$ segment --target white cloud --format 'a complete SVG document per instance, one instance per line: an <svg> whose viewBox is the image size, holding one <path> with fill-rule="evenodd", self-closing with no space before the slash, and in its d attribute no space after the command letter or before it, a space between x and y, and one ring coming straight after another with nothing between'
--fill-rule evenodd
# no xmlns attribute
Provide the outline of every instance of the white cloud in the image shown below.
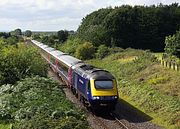
<svg viewBox="0 0 180 129"><path fill-rule="evenodd" d="M170 4L174 2L179 3L180 3L180 0L0 0L0 30L11 30L16 28L19 27L23 29L40 30L49 30L70 29L77 29L80 23L82 18L93 11L98 9L110 6L114 7L115 6L119 6L123 4L138 5L150 5L154 4L156 5L160 3L166 4Z"/></svg>

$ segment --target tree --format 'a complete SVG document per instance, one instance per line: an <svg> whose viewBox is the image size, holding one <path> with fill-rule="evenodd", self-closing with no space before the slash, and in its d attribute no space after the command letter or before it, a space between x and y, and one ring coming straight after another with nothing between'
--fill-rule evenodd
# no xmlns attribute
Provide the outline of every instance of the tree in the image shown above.
<svg viewBox="0 0 180 129"><path fill-rule="evenodd" d="M105 43L106 46L116 46L124 48L130 47L140 49L149 49L153 51L163 51L165 46L164 42L165 40L165 36L174 34L178 30L180 26L180 7L177 3L170 5L163 5L161 4L157 6L134 6L134 7L127 5L123 5L119 7L102 9L99 10L87 15L83 20L77 31L77 37L92 43L95 47Z"/></svg>
<svg viewBox="0 0 180 129"><path fill-rule="evenodd" d="M21 29L17 28L19 29L15 29L15 30L11 32L11 34L17 36L21 36L22 34L22 33Z"/></svg>
<svg viewBox="0 0 180 129"><path fill-rule="evenodd" d="M16 45L18 43L19 39L17 36L11 36L7 38L6 41L8 45Z"/></svg>
<svg viewBox="0 0 180 129"><path fill-rule="evenodd" d="M6 46L6 43L4 39L0 38L0 52L1 54L1 50Z"/></svg>
<svg viewBox="0 0 180 129"><path fill-rule="evenodd" d="M84 60L93 58L95 53L95 49L93 45L92 44L92 43L87 42L85 43L84 44L79 46L76 50L76 53L75 54L77 58Z"/></svg>
<svg viewBox="0 0 180 129"><path fill-rule="evenodd" d="M40 34L32 34L32 38L35 40L41 41Z"/></svg>
<svg viewBox="0 0 180 129"><path fill-rule="evenodd" d="M46 76L47 72L47 67L46 63L42 58L40 54L37 50L32 47L27 47L22 44L21 44L17 47L13 46L9 46L4 48L0 51L0 79L0 85L3 84L14 84L15 82L28 76L37 75L42 76Z"/></svg>
<svg viewBox="0 0 180 129"><path fill-rule="evenodd" d="M62 43L66 41L68 37L69 36L68 31L64 30L61 30L57 32L58 38L60 43L61 41Z"/></svg>
<svg viewBox="0 0 180 129"><path fill-rule="evenodd" d="M7 39L9 36L10 38L10 33L0 32L0 37Z"/></svg>
<svg viewBox="0 0 180 129"><path fill-rule="evenodd" d="M24 34L25 36L30 37L31 37L32 33L30 30L26 30Z"/></svg>
<svg viewBox="0 0 180 129"><path fill-rule="evenodd" d="M174 56L180 57L180 30L176 32L177 33L172 36L167 36L165 40L165 44L166 44L164 51L165 49L165 52L171 55L176 55Z"/></svg>

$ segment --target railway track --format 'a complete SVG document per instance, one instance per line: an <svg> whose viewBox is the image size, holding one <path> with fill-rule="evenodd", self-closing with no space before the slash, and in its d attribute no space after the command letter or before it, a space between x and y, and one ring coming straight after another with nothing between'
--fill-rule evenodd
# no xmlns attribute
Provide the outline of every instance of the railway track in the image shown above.
<svg viewBox="0 0 180 129"><path fill-rule="evenodd" d="M96 116L96 112L95 112L91 110L91 111L88 112L94 117L94 118L99 125L100 123L100 126L104 129L138 129L138 128L134 126L132 127L129 122L119 118L120 117L113 112L104 112L106 113L101 112L99 117L97 114Z"/></svg>
<svg viewBox="0 0 180 129"><path fill-rule="evenodd" d="M115 113L111 112L110 114L113 118L114 116L115 121L120 125L122 129L131 129L122 121L120 121Z"/></svg>

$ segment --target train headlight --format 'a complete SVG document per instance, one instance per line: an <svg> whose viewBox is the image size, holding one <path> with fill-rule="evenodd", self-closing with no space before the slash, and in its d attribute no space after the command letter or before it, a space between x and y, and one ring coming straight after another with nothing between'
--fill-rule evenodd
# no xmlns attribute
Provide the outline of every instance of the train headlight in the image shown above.
<svg viewBox="0 0 180 129"><path fill-rule="evenodd" d="M112 96L112 99L117 99L119 97L115 96Z"/></svg>
<svg viewBox="0 0 180 129"><path fill-rule="evenodd" d="M94 96L93 98L94 100L99 99L101 98L97 96Z"/></svg>

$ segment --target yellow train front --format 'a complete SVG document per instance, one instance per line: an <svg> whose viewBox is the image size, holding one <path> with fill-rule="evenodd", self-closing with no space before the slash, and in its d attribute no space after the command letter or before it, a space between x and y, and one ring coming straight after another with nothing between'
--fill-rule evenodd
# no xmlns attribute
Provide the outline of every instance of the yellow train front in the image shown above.
<svg viewBox="0 0 180 129"><path fill-rule="evenodd" d="M84 65L74 68L73 73L73 85L72 83L74 93L79 95L84 104L96 109L101 107L113 110L117 102L118 98L118 93L116 81L112 74L107 71L100 69L95 68L92 66L89 67L88 65Z"/></svg>

